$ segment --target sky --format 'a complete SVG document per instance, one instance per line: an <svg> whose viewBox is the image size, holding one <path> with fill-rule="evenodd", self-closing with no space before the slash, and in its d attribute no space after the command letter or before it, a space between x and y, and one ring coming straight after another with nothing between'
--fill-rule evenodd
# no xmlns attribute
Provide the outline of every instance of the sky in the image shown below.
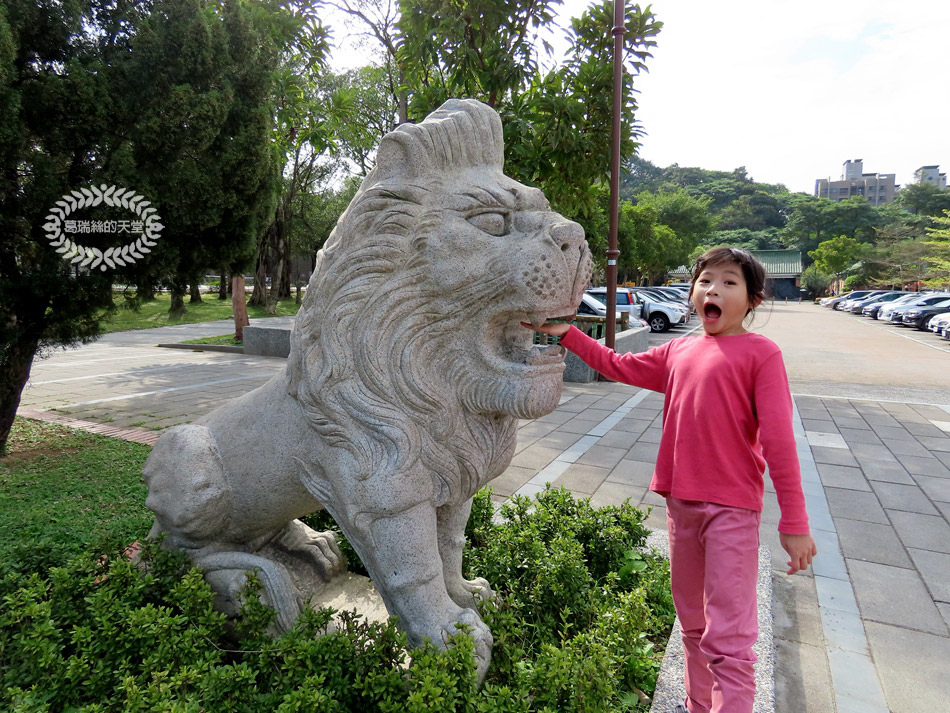
<svg viewBox="0 0 950 713"><path fill-rule="evenodd" d="M942 172L950 173L950 86L946 76L950 63L950 1L934 0L656 0L651 5L656 18L664 23L646 73L637 78L639 110L636 117L646 134L641 140L640 156L661 167L673 164L728 171L744 165L754 181L785 184L789 190L813 194L816 178L839 179L846 159L864 159L864 173L895 173L898 185L907 185L919 166L939 164ZM579 15L590 0L564 0L559 13L566 17ZM343 46L331 61L341 67L353 62Z"/></svg>

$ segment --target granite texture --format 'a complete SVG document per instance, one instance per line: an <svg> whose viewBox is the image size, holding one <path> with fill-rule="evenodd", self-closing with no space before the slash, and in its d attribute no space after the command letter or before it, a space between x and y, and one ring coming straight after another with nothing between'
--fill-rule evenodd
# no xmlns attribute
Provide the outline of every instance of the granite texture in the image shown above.
<svg viewBox="0 0 950 713"><path fill-rule="evenodd" d="M226 612L238 606L246 571L255 570L263 584L262 599L278 610L277 631L291 627L302 607L343 572L343 560L331 534L314 532L296 518L326 507L359 554L385 604L415 647L428 640L440 647L465 624L475 640L480 677L488 667L493 636L475 610L475 599L493 595L486 580L465 581L460 570L465 529L474 492L505 471L514 453L518 419L540 418L558 407L563 383L564 348L532 346L533 332L521 326L575 313L593 266L582 228L551 210L542 192L504 176L502 126L497 112L474 100L450 100L419 124L403 124L381 140L376 163L322 249L291 335L287 368L264 385L188 425L171 429L159 439L143 470L149 489L147 505L156 514L152 534L167 533L165 545L184 550L204 569Z"/></svg>

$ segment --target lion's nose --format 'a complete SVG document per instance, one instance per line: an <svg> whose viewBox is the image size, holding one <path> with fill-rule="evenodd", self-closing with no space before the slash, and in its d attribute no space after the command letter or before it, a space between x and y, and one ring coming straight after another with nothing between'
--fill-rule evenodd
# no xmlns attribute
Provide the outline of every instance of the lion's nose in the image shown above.
<svg viewBox="0 0 950 713"><path fill-rule="evenodd" d="M549 235L562 252L568 252L571 250L579 250L585 243L585 237L583 228L576 222L566 220L555 224L550 228Z"/></svg>
<svg viewBox="0 0 950 713"><path fill-rule="evenodd" d="M554 244L558 246L565 260L565 265L569 271L568 275L573 273L572 295L579 301L580 295L588 285L590 278L592 263L589 249L586 242L583 228L576 222L565 220L551 226L549 234Z"/></svg>

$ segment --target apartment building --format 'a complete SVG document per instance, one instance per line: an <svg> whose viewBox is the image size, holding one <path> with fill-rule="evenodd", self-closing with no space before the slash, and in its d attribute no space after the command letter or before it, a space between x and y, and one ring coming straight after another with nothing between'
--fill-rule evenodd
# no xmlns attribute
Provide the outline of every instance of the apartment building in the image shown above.
<svg viewBox="0 0 950 713"><path fill-rule="evenodd" d="M896 182L896 174L864 173L862 159L844 161L840 180L824 179L816 179L815 195L824 198L837 202L856 196L864 196L871 205L878 206L893 202L897 187Z"/></svg>
<svg viewBox="0 0 950 713"><path fill-rule="evenodd" d="M947 174L939 172L939 165L933 165L929 166L923 166L917 169L914 173L914 183L928 183L936 186L941 189L947 189Z"/></svg>

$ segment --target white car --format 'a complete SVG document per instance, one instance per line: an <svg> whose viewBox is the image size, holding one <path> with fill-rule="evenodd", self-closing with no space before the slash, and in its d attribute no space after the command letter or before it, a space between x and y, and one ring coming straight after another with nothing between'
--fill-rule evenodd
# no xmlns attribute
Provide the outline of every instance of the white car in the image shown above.
<svg viewBox="0 0 950 713"><path fill-rule="evenodd" d="M945 339L950 338L950 313L936 315L930 322L928 327L930 331Z"/></svg>
<svg viewBox="0 0 950 713"><path fill-rule="evenodd" d="M582 297L582 301L578 308L577 313L580 315L589 315L606 317L607 313L607 306L601 300L597 299L589 294L585 293ZM623 310L617 309L616 313L617 319L620 319Z"/></svg>
<svg viewBox="0 0 950 713"><path fill-rule="evenodd" d="M646 320L650 327L652 332L665 332L672 326L684 324L689 320L690 311L688 307L678 304L646 300L628 288L617 287L617 309L630 312L631 318L642 317ZM602 287L588 289L586 293L602 301L606 301L607 287Z"/></svg>

